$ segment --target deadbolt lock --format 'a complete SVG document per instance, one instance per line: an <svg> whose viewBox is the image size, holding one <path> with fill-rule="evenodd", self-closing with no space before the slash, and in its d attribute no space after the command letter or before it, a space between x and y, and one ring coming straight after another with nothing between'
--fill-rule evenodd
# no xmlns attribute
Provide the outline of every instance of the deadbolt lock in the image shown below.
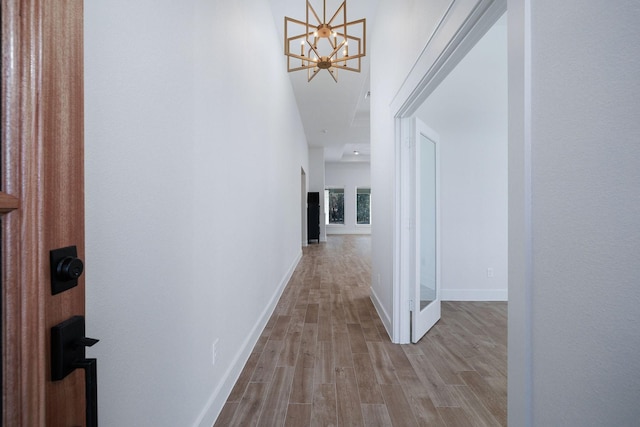
<svg viewBox="0 0 640 427"><path fill-rule="evenodd" d="M76 246L71 246L50 251L51 281L51 288L52 296L77 286L79 278L84 270L84 266L82 260L77 257L77 250Z"/></svg>

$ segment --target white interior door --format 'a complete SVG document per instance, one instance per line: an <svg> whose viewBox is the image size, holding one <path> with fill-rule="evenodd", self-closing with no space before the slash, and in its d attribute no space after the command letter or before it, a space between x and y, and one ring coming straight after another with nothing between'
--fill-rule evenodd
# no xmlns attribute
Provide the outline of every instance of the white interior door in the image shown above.
<svg viewBox="0 0 640 427"><path fill-rule="evenodd" d="M439 206L439 139L437 135L416 117L415 122L415 152L414 187L415 191L414 204L415 233L414 238L415 252L414 263L412 307L411 326L411 341L416 344L440 318L441 311L440 302L440 229Z"/></svg>

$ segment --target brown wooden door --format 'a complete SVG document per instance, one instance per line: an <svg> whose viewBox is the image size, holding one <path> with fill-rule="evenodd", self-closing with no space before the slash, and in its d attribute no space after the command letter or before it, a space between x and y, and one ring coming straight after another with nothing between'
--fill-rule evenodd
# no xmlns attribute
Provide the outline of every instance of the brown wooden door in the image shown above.
<svg viewBox="0 0 640 427"><path fill-rule="evenodd" d="M57 295L51 295L49 250L72 245L77 246L79 258L84 259L83 110L83 0L2 0L2 176L0 198L0 208L2 224L2 306L3 426L85 426L84 372L77 370L61 381L51 382L50 357L50 327L75 315L84 315L85 293L84 276L80 277L78 286Z"/></svg>

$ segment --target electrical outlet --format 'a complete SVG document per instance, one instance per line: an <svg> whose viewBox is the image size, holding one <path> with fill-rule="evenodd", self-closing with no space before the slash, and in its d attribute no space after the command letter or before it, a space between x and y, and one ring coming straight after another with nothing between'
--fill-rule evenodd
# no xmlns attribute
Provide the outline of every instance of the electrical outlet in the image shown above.
<svg viewBox="0 0 640 427"><path fill-rule="evenodd" d="M212 365L215 365L217 357L217 344L219 340L217 339L213 341L212 348Z"/></svg>
<svg viewBox="0 0 640 427"><path fill-rule="evenodd" d="M494 277L494 269L492 268L487 268L487 277L491 278Z"/></svg>

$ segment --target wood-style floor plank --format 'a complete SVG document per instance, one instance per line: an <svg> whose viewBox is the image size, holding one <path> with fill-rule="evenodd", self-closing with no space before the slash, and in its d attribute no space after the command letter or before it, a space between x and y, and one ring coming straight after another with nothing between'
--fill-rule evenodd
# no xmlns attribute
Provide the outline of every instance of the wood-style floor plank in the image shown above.
<svg viewBox="0 0 640 427"><path fill-rule="evenodd" d="M367 353L368 349L361 326L358 322L358 324L347 324L350 344L352 353Z"/></svg>
<svg viewBox="0 0 640 427"><path fill-rule="evenodd" d="M391 427L402 426L455 427L480 426L493 427L506 425L506 370L507 304L498 302L443 302L441 319L418 344L393 345L370 299L370 236L329 236L328 242L303 248L303 256L216 421L216 426L255 426L276 427L338 426Z"/></svg>
<svg viewBox="0 0 640 427"><path fill-rule="evenodd" d="M284 346L280 354L277 366L285 366L294 367L296 363L301 340L302 333L296 330L294 331L290 331L285 338L284 342Z"/></svg>
<svg viewBox="0 0 640 427"><path fill-rule="evenodd" d="M391 420L388 413L386 405L382 404L363 404L362 408L365 426L370 427L387 427L392 425Z"/></svg>
<svg viewBox="0 0 640 427"><path fill-rule="evenodd" d="M234 386L230 395L227 400L227 402L238 402L242 397L249 382L255 368L261 355L260 353L252 353L246 363L244 368Z"/></svg>
<svg viewBox="0 0 640 427"><path fill-rule="evenodd" d="M312 410L312 404L289 404L288 407L287 414L284 426L287 427L297 427L310 425L311 414Z"/></svg>
<svg viewBox="0 0 640 427"><path fill-rule="evenodd" d="M429 359L425 356L419 355L412 355L407 357L409 358L417 374L435 405L439 407L454 407L459 406L460 402L452 393L449 387L441 378Z"/></svg>
<svg viewBox="0 0 640 427"><path fill-rule="evenodd" d="M314 367L305 367L303 361L299 360L294 372L293 382L289 400L290 403L297 403L301 404L306 403L312 403L313 393L313 389Z"/></svg>
<svg viewBox="0 0 640 427"><path fill-rule="evenodd" d="M311 421L312 419L311 426L316 427L337 426L337 410L336 391L335 384L318 384L314 390L314 394Z"/></svg>
<svg viewBox="0 0 640 427"><path fill-rule="evenodd" d="M470 389L496 418L501 425L507 425L506 412L506 390L500 390L490 384L475 371L466 371L459 374Z"/></svg>
<svg viewBox="0 0 640 427"><path fill-rule="evenodd" d="M288 400L292 384L293 372L293 368L287 367L278 367L271 382L261 414L259 421L259 425L268 425L279 426L284 424L288 405Z"/></svg>
<svg viewBox="0 0 640 427"><path fill-rule="evenodd" d="M441 407L437 409L441 417L444 421L447 427L455 427L474 426L478 426L478 420L474 420L468 413L465 408L457 407Z"/></svg>
<svg viewBox="0 0 640 427"><path fill-rule="evenodd" d="M455 389L464 400L468 409L476 423L480 426L493 427L497 427L501 425L499 421L493 416L477 396L466 386L456 386Z"/></svg>
<svg viewBox="0 0 640 427"><path fill-rule="evenodd" d="M270 335L269 339L273 341L280 341L284 340L286 334L290 324L291 320L291 316L285 315L279 315L273 330Z"/></svg>
<svg viewBox="0 0 640 427"><path fill-rule="evenodd" d="M410 406L404 394L403 389L400 385L390 385L382 384L381 388L393 427L413 427L418 426Z"/></svg>
<svg viewBox="0 0 640 427"><path fill-rule="evenodd" d="M215 423L213 427L226 427L230 425L234 416L236 411L239 404L238 402L227 402L224 406Z"/></svg>
<svg viewBox="0 0 640 427"><path fill-rule="evenodd" d="M318 323L318 318L319 304L315 303L313 304L308 304L306 313L305 322L306 323Z"/></svg>
<svg viewBox="0 0 640 427"><path fill-rule="evenodd" d="M445 425L437 410L437 409L430 398L426 396L421 396L418 394L409 394L405 388L405 395L408 395L407 399L414 415L417 423L421 427L444 427Z"/></svg>
<svg viewBox="0 0 640 427"><path fill-rule="evenodd" d="M318 325L318 341L332 341L332 324L330 316L319 316Z"/></svg>
<svg viewBox="0 0 640 427"><path fill-rule="evenodd" d="M385 349L384 343L378 342L370 342L368 343L369 352L374 370L379 384L398 384L399 382L395 373L395 369L392 364L388 354Z"/></svg>
<svg viewBox="0 0 640 427"><path fill-rule="evenodd" d="M364 424L361 407L361 402L358 393L358 386L353 368L336 368L336 391L337 401L338 425L342 426L357 427L363 427Z"/></svg>
<svg viewBox="0 0 640 427"><path fill-rule="evenodd" d="M315 357L317 338L317 324L305 324L304 326L299 353L298 356L298 361L302 361L303 366L307 368L313 368L315 365Z"/></svg>
<svg viewBox="0 0 640 427"><path fill-rule="evenodd" d="M335 383L334 360L333 356L332 341L317 341L316 360L314 382L317 384L322 384Z"/></svg>
<svg viewBox="0 0 640 427"><path fill-rule="evenodd" d="M353 359L355 372L359 388L359 395L362 404L380 404L384 403L379 384L377 381L375 373L369 354L365 353L360 353L358 354L353 354Z"/></svg>
<svg viewBox="0 0 640 427"><path fill-rule="evenodd" d="M354 361L350 348L349 338L347 333L339 332L338 333L334 332L333 337L334 361L336 367L353 367Z"/></svg>
<svg viewBox="0 0 640 427"><path fill-rule="evenodd" d="M270 382L275 371L276 365L278 361L281 349L282 349L283 345L282 341L274 341L270 339L267 343L256 366L253 374L251 378L251 382Z"/></svg>
<svg viewBox="0 0 640 427"><path fill-rule="evenodd" d="M257 426L261 409L264 402L268 384L263 382L261 383L249 383L245 392L236 409L234 416L228 426L236 426L240 427L251 426Z"/></svg>
<svg viewBox="0 0 640 427"><path fill-rule="evenodd" d="M460 385L464 383L456 373L465 370L470 370L469 364L464 362L463 360L445 349L441 349L440 346L436 340L429 340L427 336L421 341L425 342L421 346L425 358L429 359L437 373L443 380L445 384L454 385Z"/></svg>

